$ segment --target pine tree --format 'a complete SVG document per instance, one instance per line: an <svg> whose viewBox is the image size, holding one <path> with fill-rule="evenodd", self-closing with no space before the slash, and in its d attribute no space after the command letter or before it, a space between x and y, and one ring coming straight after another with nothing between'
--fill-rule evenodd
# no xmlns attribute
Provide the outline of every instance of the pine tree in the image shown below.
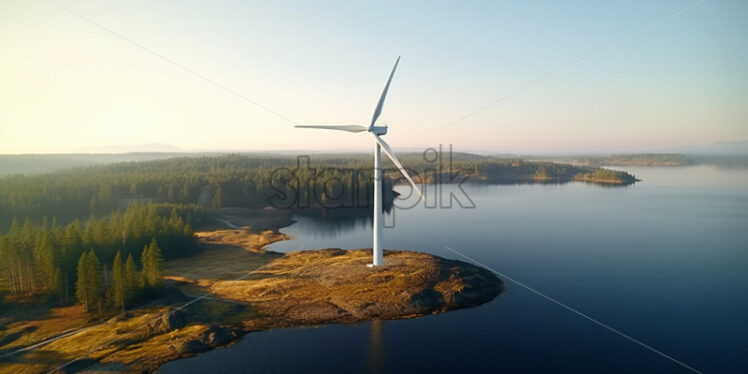
<svg viewBox="0 0 748 374"><path fill-rule="evenodd" d="M215 209L220 209L222 206L222 191L221 187L217 187L213 197L211 206Z"/></svg>
<svg viewBox="0 0 748 374"><path fill-rule="evenodd" d="M141 257L143 282L144 287L152 287L157 286L160 281L161 273L160 265L162 260L162 254L155 238L154 237L149 245L145 246Z"/></svg>
<svg viewBox="0 0 748 374"><path fill-rule="evenodd" d="M84 232L83 233L83 242L88 246L94 246L96 243L94 239L94 232L95 228L98 223L98 221L93 213L92 213L86 223Z"/></svg>
<svg viewBox="0 0 748 374"><path fill-rule="evenodd" d="M120 308L124 313L125 299L125 279L124 268L122 258L120 251L117 251L115 257L112 268L112 284L110 294L112 299L112 303L116 308Z"/></svg>
<svg viewBox="0 0 748 374"><path fill-rule="evenodd" d="M64 270L71 270L74 268L76 259L84 252L84 248L82 244L82 237L80 223L76 218L73 222L66 226L62 239L61 258L61 263Z"/></svg>
<svg viewBox="0 0 748 374"><path fill-rule="evenodd" d="M129 254L125 264L124 271L124 292L125 302L129 301L135 294L139 285L138 275L134 260L132 254Z"/></svg>
<svg viewBox="0 0 748 374"><path fill-rule="evenodd" d="M88 295L88 300L89 306L93 305L97 305L101 314L101 303L102 283L103 283L100 271L101 265L95 253L94 249L92 249L87 253L85 267L87 284L86 291Z"/></svg>
<svg viewBox="0 0 748 374"><path fill-rule="evenodd" d="M151 250L152 276L152 285L155 286L159 284L161 279L161 264L163 260L162 252L155 238L153 238L150 244Z"/></svg>
<svg viewBox="0 0 748 374"><path fill-rule="evenodd" d="M20 232L20 240L15 243L18 245L18 273L20 276L20 286L22 291L30 295L36 291L35 272L34 266L33 251L35 244L35 232L30 219L27 217Z"/></svg>
<svg viewBox="0 0 748 374"><path fill-rule="evenodd" d="M44 290L48 294L56 294L59 288L59 280L56 273L58 270L55 265L54 252L49 236L46 232L42 231L39 235L34 251L34 258L36 273L36 282L39 288Z"/></svg>
<svg viewBox="0 0 748 374"><path fill-rule="evenodd" d="M150 257L151 259L150 250L150 246L146 245L143 249L140 260L141 264L141 268L140 283L141 288L146 288L150 285L149 281L150 279L149 275L152 271L151 268L151 264Z"/></svg>
<svg viewBox="0 0 748 374"><path fill-rule="evenodd" d="M93 249L87 253L83 253L78 262L76 288L76 296L80 302L84 304L87 312L91 310L91 306L96 305L100 308L102 285L101 273L99 272L100 264Z"/></svg>
<svg viewBox="0 0 748 374"><path fill-rule="evenodd" d="M11 225L6 237L5 244L5 253L4 255L6 259L2 264L6 267L5 272L8 278L8 287L12 293L16 293L20 292L19 270L20 266L19 257L19 253L20 243L18 243L18 238L20 230L17 219L14 217Z"/></svg>
<svg viewBox="0 0 748 374"><path fill-rule="evenodd" d="M65 231L64 240L63 244L66 250L71 251L81 250L80 249L82 245L82 236L80 222L76 219L66 227Z"/></svg>
<svg viewBox="0 0 748 374"><path fill-rule="evenodd" d="M78 262L77 270L76 293L76 297L85 307L86 312L88 312L90 304L89 301L88 284L90 283L88 279L87 265L88 259L86 253L82 253L80 258Z"/></svg>

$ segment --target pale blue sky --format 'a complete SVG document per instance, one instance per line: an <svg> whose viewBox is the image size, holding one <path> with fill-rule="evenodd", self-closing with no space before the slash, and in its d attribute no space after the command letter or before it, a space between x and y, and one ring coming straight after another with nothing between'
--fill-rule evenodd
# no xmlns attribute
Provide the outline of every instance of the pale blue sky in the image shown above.
<svg viewBox="0 0 748 374"><path fill-rule="evenodd" d="M716 142L748 139L748 3L744 1L707 1L609 48L451 127L445 125L550 73L645 28L696 1L647 1L357 2L131 1L112 2L53 0L60 5L265 106L299 123L367 123L396 56L403 56L380 121L391 125L387 140L397 149L453 144L455 149L493 152L614 151L664 151ZM365 135L293 129L293 125L44 1L0 1L0 153L67 152L105 145L168 143L186 150L207 150L368 149L372 144Z"/></svg>

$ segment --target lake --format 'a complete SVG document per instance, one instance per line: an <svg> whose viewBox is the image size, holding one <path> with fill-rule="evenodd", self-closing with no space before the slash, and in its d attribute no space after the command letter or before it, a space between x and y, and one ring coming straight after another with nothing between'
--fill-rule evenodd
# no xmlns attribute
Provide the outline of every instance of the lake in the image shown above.
<svg viewBox="0 0 748 374"><path fill-rule="evenodd" d="M675 168L623 168L643 181L627 187L604 187L587 183L469 186L464 188L476 206L472 209L394 209L396 227L384 229L385 248L418 250L465 261L445 245L702 372L748 373L748 169L724 169L708 166ZM425 372L641 372L686 373L691 371L504 278L506 290L493 301L478 307L414 319L274 330L248 334L236 345L163 365L161 373L206 372ZM355 248L372 246L369 217L330 220L300 217L297 223L283 230L296 239L273 244L269 249L279 251L330 247ZM407 195L408 188L397 187Z"/></svg>

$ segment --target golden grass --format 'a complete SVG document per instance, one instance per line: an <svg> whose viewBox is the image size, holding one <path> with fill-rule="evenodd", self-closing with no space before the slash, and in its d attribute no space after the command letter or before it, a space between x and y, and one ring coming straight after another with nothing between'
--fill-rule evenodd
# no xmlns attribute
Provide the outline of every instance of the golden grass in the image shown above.
<svg viewBox="0 0 748 374"><path fill-rule="evenodd" d="M273 252L266 252L260 249L265 245L272 242L285 239L285 235L269 230L258 233L254 233L244 230L220 230L213 233L200 232L196 233L201 242L202 252L186 258L165 261L163 265L164 278L181 288L185 292L189 294L203 294L216 282L224 280L232 280L244 277L249 273L263 267L283 255ZM241 247L236 244L243 243L247 247Z"/></svg>
<svg viewBox="0 0 748 374"><path fill-rule="evenodd" d="M163 273L166 279L182 283L198 283L202 280L214 281L236 279L277 259L282 255L272 252L251 252L238 247L220 244L203 245L204 249L201 253L185 258L166 261L163 264Z"/></svg>
<svg viewBox="0 0 748 374"><path fill-rule="evenodd" d="M256 232L246 229L230 229L228 230L220 230L196 232L195 236L205 243L216 243L241 247L247 250L257 252L262 251L266 245L282 240L286 240L290 238L286 235L273 230L267 230Z"/></svg>
<svg viewBox="0 0 748 374"><path fill-rule="evenodd" d="M273 317L297 323L344 322L375 318L406 318L461 307L464 300L459 298L466 287L485 287L485 294L467 302L480 303L491 299L500 291L501 282L489 273L472 266L442 259L424 253L401 251L385 251L385 266L374 268L365 267L371 260L371 250L346 250L324 250L295 252L276 260L259 271L269 277L231 282L221 281L214 284L211 289L215 294L224 298L252 303L261 312Z"/></svg>
<svg viewBox="0 0 748 374"><path fill-rule="evenodd" d="M22 320L8 323L0 332L0 342L5 341L5 344L0 345L0 350L5 351L11 351L17 348L34 344L59 335L69 330L81 328L87 324L91 316L87 314L82 306L78 305L64 307L58 307L49 309L45 316L40 316L39 319ZM27 313L31 314L30 308L19 307L12 311L16 315L16 318L20 318Z"/></svg>
<svg viewBox="0 0 748 374"><path fill-rule="evenodd" d="M129 344L121 349L102 359L101 362L105 363L114 363L127 365L130 371L146 370L157 367L163 363L183 356L181 352L177 351L174 347L181 342L200 339L201 335L209 328L209 324L195 324L189 326L171 331L167 333L156 335L151 338L144 341L133 344Z"/></svg>

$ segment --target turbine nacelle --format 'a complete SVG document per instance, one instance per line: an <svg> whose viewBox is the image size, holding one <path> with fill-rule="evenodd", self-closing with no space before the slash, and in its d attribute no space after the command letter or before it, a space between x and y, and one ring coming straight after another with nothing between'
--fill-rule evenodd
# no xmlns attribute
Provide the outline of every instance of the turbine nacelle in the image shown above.
<svg viewBox="0 0 748 374"><path fill-rule="evenodd" d="M383 125L385 126L371 126L368 131L376 135L384 135L387 133L387 129L388 129L387 125Z"/></svg>

